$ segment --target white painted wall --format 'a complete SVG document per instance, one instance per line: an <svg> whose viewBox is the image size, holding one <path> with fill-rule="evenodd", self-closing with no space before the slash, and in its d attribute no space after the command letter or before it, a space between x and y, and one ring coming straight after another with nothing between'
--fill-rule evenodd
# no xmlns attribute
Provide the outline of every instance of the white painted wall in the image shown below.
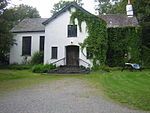
<svg viewBox="0 0 150 113"><path fill-rule="evenodd" d="M27 36L31 36L31 56L28 56L28 59L29 61L34 52L39 51L40 36L45 36L45 33L43 32L39 32L41 33L18 33L14 34L14 38L16 41L15 43L18 45L14 45L11 47L10 54L10 64L15 64L13 63L22 64L23 62L24 55L23 57L22 55L22 37Z"/></svg>
<svg viewBox="0 0 150 113"><path fill-rule="evenodd" d="M16 63L20 64L23 62L22 49L22 37L27 36L31 36L31 56L27 56L29 61L34 52L39 51L40 36L45 36L44 55L44 64L49 64L54 62L58 60L66 57L66 46L70 45L74 45L79 46L79 43L83 43L84 39L88 36L88 34L86 30L86 24L84 23L82 23L82 32L79 31L79 27L77 27L77 37L67 37L68 31L68 29L67 28L70 23L70 17L71 15L69 11L66 11L59 16L48 24L48 25L45 26L45 34L44 32L40 33L16 33L14 37L16 40L17 45L13 45L10 51L10 64ZM92 65L91 61L87 59L86 58L81 51L81 48L79 47L80 48L79 53L79 58L83 60L79 62L79 65L82 65L86 67L89 67L89 65L82 61L85 61L91 64L92 67ZM58 59L51 59L51 47L58 47ZM61 61L56 64L57 66L62 65L64 65L66 61ZM84 54L86 55L86 50L84 50ZM77 22L76 20L76 24L78 24Z"/></svg>
<svg viewBox="0 0 150 113"><path fill-rule="evenodd" d="M44 64L51 63L52 63L56 61L65 57L66 57L66 49L65 47L69 45L74 45L79 46L79 43L82 43L87 36L88 35L86 29L86 25L84 22L82 25L82 32L79 31L79 27L76 28L78 28L77 33L77 37L67 37L67 33L68 31L67 27L70 23L70 17L71 15L69 11L66 11L52 21L47 25L46 24L45 31L45 43ZM51 59L51 47L58 47L58 59ZM91 63L81 52L81 48L79 51L79 58L82 59L87 62L91 64ZM87 67L89 66L85 63L81 61L80 63L79 61L79 65L83 65ZM60 65L64 65L64 62L62 61L56 64L57 66ZM84 52L86 52L85 50ZM76 23L77 25L77 22Z"/></svg>

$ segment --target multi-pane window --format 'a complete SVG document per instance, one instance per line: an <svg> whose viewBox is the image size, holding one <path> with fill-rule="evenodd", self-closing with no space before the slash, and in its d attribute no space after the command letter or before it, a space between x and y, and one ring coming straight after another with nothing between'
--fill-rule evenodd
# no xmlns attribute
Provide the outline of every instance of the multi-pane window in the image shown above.
<svg viewBox="0 0 150 113"><path fill-rule="evenodd" d="M45 36L40 36L40 49L39 47L40 51L44 51L44 46Z"/></svg>
<svg viewBox="0 0 150 113"><path fill-rule="evenodd" d="M68 25L68 37L77 37L77 25Z"/></svg>
<svg viewBox="0 0 150 113"><path fill-rule="evenodd" d="M51 54L51 59L57 59L57 54L58 48L56 47L52 47Z"/></svg>
<svg viewBox="0 0 150 113"><path fill-rule="evenodd" d="M22 38L22 55L26 55L30 56L31 54L31 36L26 36Z"/></svg>

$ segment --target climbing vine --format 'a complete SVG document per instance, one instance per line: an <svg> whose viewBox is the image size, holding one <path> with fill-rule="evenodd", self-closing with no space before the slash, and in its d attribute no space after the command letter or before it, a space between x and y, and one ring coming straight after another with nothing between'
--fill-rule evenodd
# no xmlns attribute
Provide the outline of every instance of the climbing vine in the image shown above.
<svg viewBox="0 0 150 113"><path fill-rule="evenodd" d="M119 66L123 65L124 62L128 62L130 59L130 62L137 63L141 63L139 62L140 60L141 42L140 36L141 32L141 31L140 27L118 27L116 28L108 28L108 43L107 60L107 64L110 66ZM128 56L125 56L126 55Z"/></svg>
<svg viewBox="0 0 150 113"><path fill-rule="evenodd" d="M107 26L106 22L102 19L98 17L88 13L86 13L77 9L75 12L73 12L70 19L73 24L75 24L75 20L77 19L80 31L82 32L82 30L81 26L82 22L85 22L87 26L87 29L88 35L85 39L81 46L82 49L87 48L88 48L89 53L92 53L92 57L91 58L93 62L93 66L96 67L100 65L105 66L103 65L107 64L111 66L120 66L125 60L124 55L127 54L131 57L133 62L139 62L140 58L140 47L141 43L140 36L140 27L127 27L107 28ZM113 64L115 65L110 65Z"/></svg>
<svg viewBox="0 0 150 113"><path fill-rule="evenodd" d="M88 13L83 12L79 10L75 10L77 11L73 13L71 17L71 21L75 24L75 19L77 19L80 30L81 31L82 31L81 26L82 22L86 22L88 34L88 36L81 45L81 49L88 48L89 53L92 53L92 57L91 58L93 62L93 66L105 65L106 57L107 47L108 49L107 45L107 41L108 41L107 37L107 33L106 22L103 20L95 16Z"/></svg>

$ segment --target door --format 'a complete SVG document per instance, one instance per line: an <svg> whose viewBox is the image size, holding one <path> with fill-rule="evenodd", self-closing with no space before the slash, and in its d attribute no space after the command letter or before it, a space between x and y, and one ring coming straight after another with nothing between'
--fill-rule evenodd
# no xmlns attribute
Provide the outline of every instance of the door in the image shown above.
<svg viewBox="0 0 150 113"><path fill-rule="evenodd" d="M69 66L79 66L79 47L77 46L67 46L66 49L66 64Z"/></svg>

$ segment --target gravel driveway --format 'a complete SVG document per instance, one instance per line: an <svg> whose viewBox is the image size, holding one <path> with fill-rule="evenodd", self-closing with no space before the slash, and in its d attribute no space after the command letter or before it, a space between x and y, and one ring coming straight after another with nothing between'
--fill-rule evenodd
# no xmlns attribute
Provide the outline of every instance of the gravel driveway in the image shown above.
<svg viewBox="0 0 150 113"><path fill-rule="evenodd" d="M11 92L3 97L4 98L0 98L0 113L149 113L137 110L132 110L112 102L105 99L99 94L97 89L95 88L89 87L89 83L88 85L85 81L75 78L62 78L64 79L57 80L50 83L43 83L33 87Z"/></svg>

